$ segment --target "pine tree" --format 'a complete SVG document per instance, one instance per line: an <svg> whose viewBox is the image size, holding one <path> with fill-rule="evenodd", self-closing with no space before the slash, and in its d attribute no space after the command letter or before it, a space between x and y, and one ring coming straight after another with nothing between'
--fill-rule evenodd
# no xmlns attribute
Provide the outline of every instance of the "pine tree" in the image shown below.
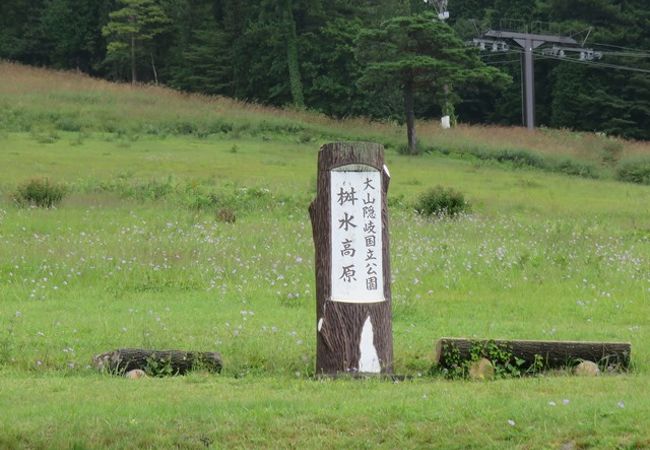
<svg viewBox="0 0 650 450"><path fill-rule="evenodd" d="M110 21L102 30L104 36L108 37L110 41L107 47L107 58L115 60L129 60L131 69L131 80L133 84L137 83L137 59L144 55L149 57L154 79L157 83L158 79L153 50L151 45L155 37L166 31L169 25L169 20L160 6L153 0L118 0L123 7L116 11L109 13Z"/></svg>
<svg viewBox="0 0 650 450"><path fill-rule="evenodd" d="M102 0L49 0L45 5L40 21L43 33L47 38L47 45L50 64L58 68L73 68L87 72L93 70L103 57L102 52L103 40L100 27Z"/></svg>
<svg viewBox="0 0 650 450"><path fill-rule="evenodd" d="M440 93L444 85L453 86L483 80L490 80L495 83L508 83L508 78L496 69L484 65L473 49L469 48L459 39L448 25L436 19L429 12L421 15L398 17L384 22L379 28L367 30L360 35L358 45L358 56L364 65L361 83L375 86L387 83L396 83L401 87L403 94L405 119L407 127L408 149L411 154L418 153L415 127L415 108L414 101L416 93L421 90L434 88Z"/></svg>

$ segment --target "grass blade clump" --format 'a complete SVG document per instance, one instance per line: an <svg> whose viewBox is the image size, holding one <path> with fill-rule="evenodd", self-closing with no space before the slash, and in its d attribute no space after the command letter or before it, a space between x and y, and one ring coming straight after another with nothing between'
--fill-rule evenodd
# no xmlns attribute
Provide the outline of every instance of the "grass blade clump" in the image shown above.
<svg viewBox="0 0 650 450"><path fill-rule="evenodd" d="M22 206L31 206L45 208L51 208L57 206L63 199L67 192L65 186L55 183L50 182L46 177L42 179L32 179L18 186L16 190L12 193L12 198L17 205Z"/></svg>
<svg viewBox="0 0 650 450"><path fill-rule="evenodd" d="M469 212L470 206L468 202L464 199L464 194L452 188L446 188L441 186L437 186L422 193L419 197L415 205L416 212L422 215L429 216L444 216L453 217L465 212Z"/></svg>

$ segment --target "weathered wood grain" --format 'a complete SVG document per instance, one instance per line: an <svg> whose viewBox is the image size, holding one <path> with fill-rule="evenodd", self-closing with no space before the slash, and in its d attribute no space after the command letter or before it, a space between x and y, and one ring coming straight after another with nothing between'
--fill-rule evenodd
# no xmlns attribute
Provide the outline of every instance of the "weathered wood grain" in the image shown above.
<svg viewBox="0 0 650 450"><path fill-rule="evenodd" d="M461 338L441 338L436 345L435 361L441 368L450 368L459 362L471 359L471 351L474 346L479 345L484 346L492 343L510 352L513 357L523 360L522 368L529 368L535 363L536 355L540 356L544 369L560 368L574 366L582 360L591 361L604 366L612 365L618 368L627 368L630 362L631 348L631 343L607 342L552 341L518 340L484 340Z"/></svg>
<svg viewBox="0 0 650 450"><path fill-rule="evenodd" d="M93 364L97 369L120 374L135 369L150 370L154 364L158 369L165 367L170 369L171 374L184 374L193 369L199 368L213 372L220 372L223 366L221 355L216 352L199 352L175 350L153 350L133 348L124 348L96 355L93 359Z"/></svg>
<svg viewBox="0 0 650 450"><path fill-rule="evenodd" d="M315 249L317 346L316 371L318 375L334 375L338 373L353 373L358 371L360 355L360 342L362 327L369 317L374 331L373 343L377 353L382 373L392 373L393 356L392 341L391 301L388 219L386 199L390 177L385 169L383 146L373 143L354 143L338 142L321 146L318 158L317 196L309 208L312 225ZM364 164L372 167L381 172L382 192L381 218L382 222L384 295L385 301L374 303L345 303L331 301L331 263L330 170L350 164Z"/></svg>

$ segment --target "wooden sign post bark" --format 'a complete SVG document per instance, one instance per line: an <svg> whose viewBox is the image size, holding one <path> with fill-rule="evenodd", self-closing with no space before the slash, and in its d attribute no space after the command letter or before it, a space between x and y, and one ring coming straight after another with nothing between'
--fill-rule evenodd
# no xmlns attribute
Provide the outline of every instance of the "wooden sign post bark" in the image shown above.
<svg viewBox="0 0 650 450"><path fill-rule="evenodd" d="M386 197L390 176L384 162L383 146L372 143L340 143L327 144L321 147L318 158L317 196L310 206L310 210L315 248L316 291L317 301L317 346L316 373L331 375L342 373L392 373L392 337L389 241Z"/></svg>

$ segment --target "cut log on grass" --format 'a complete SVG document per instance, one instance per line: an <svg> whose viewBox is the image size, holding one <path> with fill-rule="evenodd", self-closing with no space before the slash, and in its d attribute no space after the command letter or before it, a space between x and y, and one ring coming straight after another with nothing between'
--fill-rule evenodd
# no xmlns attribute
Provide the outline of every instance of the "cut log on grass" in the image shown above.
<svg viewBox="0 0 650 450"><path fill-rule="evenodd" d="M460 338L442 338L437 342L435 360L439 367L450 369L466 361L471 360L474 355L491 359L489 352L501 352L512 356L513 361L519 361L521 370L536 367L540 369L548 369L568 367L572 367L584 360L593 361L605 368L624 369L628 367L630 362L631 343L601 342L557 341L503 340L484 340Z"/></svg>
<svg viewBox="0 0 650 450"><path fill-rule="evenodd" d="M93 364L97 369L120 374L136 369L140 369L153 375L169 375L184 374L193 369L200 369L212 372L220 372L222 368L222 362L221 355L216 352L197 352L173 350L152 350L127 348L96 355L93 359Z"/></svg>

